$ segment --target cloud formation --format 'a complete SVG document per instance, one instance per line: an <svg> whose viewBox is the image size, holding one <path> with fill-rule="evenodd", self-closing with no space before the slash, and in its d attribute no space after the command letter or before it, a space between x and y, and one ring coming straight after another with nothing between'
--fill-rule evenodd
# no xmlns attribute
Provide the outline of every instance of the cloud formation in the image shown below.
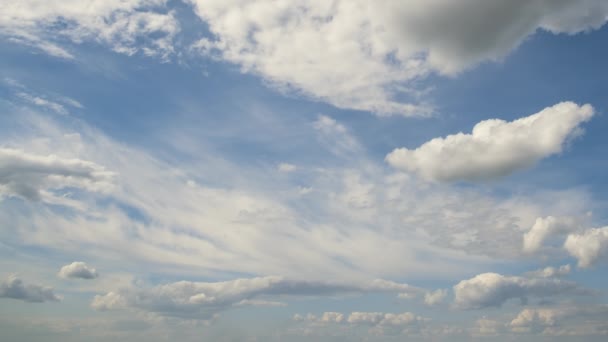
<svg viewBox="0 0 608 342"><path fill-rule="evenodd" d="M14 275L9 275L0 285L0 298L8 298L20 300L28 302L39 303L51 301L59 301L62 299L55 294L52 288L35 284L27 284L23 282L23 280Z"/></svg>
<svg viewBox="0 0 608 342"><path fill-rule="evenodd" d="M60 270L58 274L61 277L67 279L69 278L74 279L96 279L99 275L95 268L89 266L83 262L73 262L73 263L63 266Z"/></svg>
<svg viewBox="0 0 608 342"><path fill-rule="evenodd" d="M30 200L45 200L52 201L55 196L47 190L66 188L71 186L91 191L108 191L111 187L111 180L114 174L106 170L101 166L91 162L73 158L62 158L55 155L41 155L28 153L22 150L0 147L0 195L11 196L18 196Z"/></svg>
<svg viewBox="0 0 608 342"><path fill-rule="evenodd" d="M559 336L605 335L607 333L606 320L608 313L608 307L605 305L571 305L548 308L524 308L508 325L512 331L518 333L540 333L544 335Z"/></svg>
<svg viewBox="0 0 608 342"><path fill-rule="evenodd" d="M289 280L282 277L259 277L212 283L184 281L162 285L147 289L137 288L128 288L96 296L90 306L99 311L122 309L131 309L158 314L171 317L179 317L204 320L211 318L215 314L236 305L244 303L249 303L259 297L286 296L334 296L350 294L377 293L422 293L422 290L406 284L402 284L384 280L377 280L361 285L308 281Z"/></svg>
<svg viewBox="0 0 608 342"><path fill-rule="evenodd" d="M488 307L497 307L511 299L520 299L525 302L530 297L544 298L570 294L587 294L588 291L581 289L575 283L557 279L549 278L536 278L530 279L522 277L512 276L505 276L495 273L484 273L467 280L463 280L453 287L456 307L463 309L480 309Z"/></svg>
<svg viewBox="0 0 608 342"><path fill-rule="evenodd" d="M421 2L385 1L380 3L369 0L306 1L292 0L277 2L265 0L238 0L234 1L208 0L190 0L200 18L208 24L213 36L200 41L195 45L203 54L240 65L242 71L256 74L283 90L293 90L330 103L338 107L371 111L383 115L424 115L429 113L430 107L418 103L416 90L411 89L413 82L434 72L444 75L453 75L482 61L501 59L537 30L572 34L599 28L605 23L608 6L603 0L568 1L534 0L503 0L497 1L471 0L461 1L433 0ZM398 100L405 96L411 100Z"/></svg>
<svg viewBox="0 0 608 342"><path fill-rule="evenodd" d="M424 179L432 181L477 181L499 178L533 165L542 159L561 152L567 140L579 132L578 128L582 123L591 119L595 110L589 105L580 106L571 102L562 102L530 116L510 122L498 119L484 120L475 125L471 133L461 133L431 140L415 149L397 148L386 156L386 161L395 168L415 174Z"/></svg>
<svg viewBox="0 0 608 342"><path fill-rule="evenodd" d="M543 245L546 240L554 236L561 235L571 232L577 228L575 220L568 218L559 218L551 216L543 218L537 218L536 221L530 230L523 235L523 251L527 253L532 253L538 251Z"/></svg>
<svg viewBox="0 0 608 342"><path fill-rule="evenodd" d="M374 312L352 312L349 314L345 314L338 312L325 312L319 316L310 313L306 315L295 314L293 320L299 322L308 322L310 329L326 327L332 327L332 325L342 325L342 328L349 329L347 328L355 329L361 327L368 328L370 333L374 335L395 335L401 333L406 333L412 331L417 331L426 322L430 320L410 312L396 313Z"/></svg>
<svg viewBox="0 0 608 342"><path fill-rule="evenodd" d="M600 228L595 228L587 230L579 234L569 234L564 244L564 247L571 256L575 257L578 261L578 266L584 268L589 267L608 255L608 227L604 227Z"/></svg>
<svg viewBox="0 0 608 342"><path fill-rule="evenodd" d="M526 273L526 275L533 277L546 278L563 277L568 275L571 271L571 266L568 264L557 267L546 267L542 269Z"/></svg>
<svg viewBox="0 0 608 342"><path fill-rule="evenodd" d="M433 306L439 304L443 302L447 295L447 291L443 289L438 289L438 290L431 292L427 292L424 297L424 301L426 305Z"/></svg>
<svg viewBox="0 0 608 342"><path fill-rule="evenodd" d="M294 91L344 108L371 111L381 115L427 115L434 110L424 101L416 83L430 74L453 75L484 61L495 61L503 58L529 36L540 30L557 34L574 34L600 28L605 23L608 6L603 0L564 1L540 0L461 1L433 0L418 3L395 1L376 2L369 0L306 1L292 0L277 2L266 0L249 1L182 0L193 6L183 8L177 3L164 0L23 0L18 3L7 1L0 3L0 34L13 42L32 47L58 58L73 59L78 58L64 46L66 40L74 43L93 42L102 44L117 52L132 55L136 53L157 56L165 60L184 53L177 38L182 27L173 5L185 11L191 7L212 33L191 46L202 55L238 64L244 72L256 74L282 91Z"/></svg>
<svg viewBox="0 0 608 342"><path fill-rule="evenodd" d="M69 40L75 43L89 41L101 43L120 53L131 55L138 52L142 52L147 55L154 55L166 58L174 52L173 39L180 30L180 26L172 11L165 10L166 0L26 0L17 2L6 1L0 2L0 34L15 42L35 47L48 54L59 58L74 59L74 55L60 45L61 41Z"/></svg>

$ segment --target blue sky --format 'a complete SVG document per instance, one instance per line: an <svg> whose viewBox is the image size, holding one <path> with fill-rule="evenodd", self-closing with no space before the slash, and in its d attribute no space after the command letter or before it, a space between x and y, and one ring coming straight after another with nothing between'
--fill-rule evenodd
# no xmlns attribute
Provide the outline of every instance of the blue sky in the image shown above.
<svg viewBox="0 0 608 342"><path fill-rule="evenodd" d="M603 341L608 333L608 305L605 290L608 241L605 159L608 102L603 93L607 75L608 6L602 1L400 1L140 0L0 1L0 145L0 330L4 339L21 341L140 340L296 341L489 340Z"/></svg>

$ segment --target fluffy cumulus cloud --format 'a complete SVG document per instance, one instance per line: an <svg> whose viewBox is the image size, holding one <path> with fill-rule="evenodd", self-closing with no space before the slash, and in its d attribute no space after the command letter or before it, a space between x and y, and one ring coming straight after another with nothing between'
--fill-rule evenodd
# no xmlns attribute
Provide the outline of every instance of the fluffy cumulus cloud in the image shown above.
<svg viewBox="0 0 608 342"><path fill-rule="evenodd" d="M63 158L56 155L43 155L28 153L19 149L5 148L0 147L0 195L9 196L18 196L30 200L60 201L61 199L53 195L50 191L70 187L74 187L94 191L108 191L111 187L112 172L106 171L103 167L91 162L74 158Z"/></svg>
<svg viewBox="0 0 608 342"><path fill-rule="evenodd" d="M493 179L508 175L516 171L530 166L542 159L561 152L567 139L580 132L579 127L583 122L590 120L594 113L593 108L589 105L580 106L571 102L563 102L547 108L535 114L510 122L498 119L484 120L475 125L471 133L460 133L441 138L432 139L415 149L399 148L387 155L386 159L389 164L401 170L418 175L424 179L435 181L473 181Z"/></svg>
<svg viewBox="0 0 608 342"><path fill-rule="evenodd" d="M554 236L558 236L566 234L576 229L577 227L576 221L570 218L559 218L551 216L543 218L538 218L530 230L523 235L523 252L532 253L537 251L542 247L546 240Z"/></svg>
<svg viewBox="0 0 608 342"><path fill-rule="evenodd" d="M438 290L430 292L427 292L424 297L424 301L427 305L431 306L439 304L443 302L447 295L447 290L442 289L438 289Z"/></svg>
<svg viewBox="0 0 608 342"><path fill-rule="evenodd" d="M461 281L453 287L454 295L454 303L458 308L467 309L477 309L500 306L507 301L511 299L520 299L525 303L529 297L545 298L571 294L577 294L581 295L590 293L586 290L582 289L575 283L552 278L528 278L513 276L505 276L494 273L482 273L470 279Z"/></svg>
<svg viewBox="0 0 608 342"><path fill-rule="evenodd" d="M564 247L571 256L577 258L579 267L589 267L608 256L608 227L590 229L580 234L569 234L564 244Z"/></svg>
<svg viewBox="0 0 608 342"><path fill-rule="evenodd" d="M21 279L14 275L9 275L0 285L0 298L8 298L31 302L39 303L51 301L59 301L61 298L55 294L52 288L35 284L27 284Z"/></svg>
<svg viewBox="0 0 608 342"><path fill-rule="evenodd" d="M165 58L174 52L173 38L179 31L179 24L173 13L165 8L166 0L27 0L18 2L0 1L0 34L15 42L35 47L53 56L69 59L74 58L73 54L61 46L61 42L67 40L77 43L85 41L92 41L101 43L120 53L133 54L139 51L149 55L157 55Z"/></svg>
<svg viewBox="0 0 608 342"><path fill-rule="evenodd" d="M195 5L196 12L208 25L215 37L202 39L196 46L206 54L241 65L243 71L254 73L284 89L293 89L341 107L373 111L380 114L421 115L429 113L429 107L417 104L415 91L411 89L412 82L433 72L451 75L482 61L501 59L527 37L540 29L555 33L575 33L599 28L606 20L608 5L602 0L569 1L561 0L503 0L497 1L471 0L461 1L435 0L420 2L356 0L316 1L290 0L281 1L259 0L188 0ZM397 100L405 95L413 101Z"/></svg>
<svg viewBox="0 0 608 342"><path fill-rule="evenodd" d="M290 280L280 277L258 277L211 283L182 281L145 289L132 287L96 296L90 305L95 309L102 311L108 310L125 309L154 313L166 316L205 320L210 318L214 315L233 306L238 306L244 303L250 303L260 297L287 296L327 296L351 294L378 293L404 293L408 292L421 293L420 289L405 284L401 284L383 280L378 280L360 285L310 281L300 281ZM328 314L324 319L334 321L339 318Z"/></svg>
<svg viewBox="0 0 608 342"><path fill-rule="evenodd" d="M82 262L73 262L73 263L63 266L60 270L58 274L60 277L68 279L68 278L77 279L96 279L99 275L96 269L87 265L86 263Z"/></svg>

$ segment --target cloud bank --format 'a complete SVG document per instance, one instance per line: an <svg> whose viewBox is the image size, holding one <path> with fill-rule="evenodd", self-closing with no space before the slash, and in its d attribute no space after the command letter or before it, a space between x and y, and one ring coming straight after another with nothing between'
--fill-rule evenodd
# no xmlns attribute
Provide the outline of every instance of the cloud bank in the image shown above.
<svg viewBox="0 0 608 342"><path fill-rule="evenodd" d="M184 281L162 285L147 289L137 288L129 288L96 296L90 306L99 311L122 309L132 309L140 311L149 312L171 317L180 317L194 319L210 319L216 314L233 306L237 306L260 297L283 296L336 296L352 294L375 293L409 293L413 295L422 293L421 289L407 285L384 280L377 280L361 285L333 283L328 282L288 280L282 277L259 277L212 283Z"/></svg>
<svg viewBox="0 0 608 342"><path fill-rule="evenodd" d="M575 283L557 279L549 278L535 278L531 279L514 276L505 276L495 273L484 273L467 280L463 280L453 287L455 299L454 300L456 307L463 309L477 309L500 306L510 299L520 299L525 303L529 297L545 298L571 294L587 294L588 292L578 287Z"/></svg>

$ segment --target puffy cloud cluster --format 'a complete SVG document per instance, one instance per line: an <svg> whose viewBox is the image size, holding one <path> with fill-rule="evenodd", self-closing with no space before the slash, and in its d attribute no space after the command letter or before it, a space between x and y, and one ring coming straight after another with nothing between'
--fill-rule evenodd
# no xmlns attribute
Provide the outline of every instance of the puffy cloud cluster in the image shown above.
<svg viewBox="0 0 608 342"><path fill-rule="evenodd" d="M188 0L195 5L196 12L208 25L215 37L202 39L196 46L206 54L240 65L243 71L257 74L282 89L294 89L315 98L327 101L339 107L373 111L380 114L421 115L429 113L429 107L396 99L404 94L415 100L417 93L409 88L413 81L434 72L451 75L482 61L501 59L527 37L540 29L555 33L575 33L599 28L606 20L608 5L602 0L569 1L533 0L503 0L497 1L471 0L461 1L435 0L420 2L356 0L314 1L290 0L277 2L268 0Z"/></svg>
<svg viewBox="0 0 608 342"><path fill-rule="evenodd" d="M375 312L353 312L348 316L347 322L353 324L369 325L392 326L403 326L411 324L422 321L425 319L410 312L407 312L398 314Z"/></svg>
<svg viewBox="0 0 608 342"><path fill-rule="evenodd" d="M23 280L14 275L10 275L4 282L0 283L0 298L8 298L20 300L28 302L34 302L38 303L52 301L58 301L62 299L55 294L52 288L35 284L27 284L23 282Z"/></svg>
<svg viewBox="0 0 608 342"><path fill-rule="evenodd" d="M595 110L589 105L580 106L571 102L562 102L532 115L510 122L498 119L484 120L475 125L471 134L460 133L442 138L435 138L412 150L405 148L397 148L386 156L387 162L395 168L417 175L426 180L439 181L475 181L492 179L508 175L516 171L530 166L544 158L561 152L568 139L579 132L579 127L582 123L591 119Z"/></svg>
<svg viewBox="0 0 608 342"><path fill-rule="evenodd" d="M605 324L608 313L608 307L604 305L588 305L586 306L576 305L570 306L561 306L549 308L524 308L508 325L513 332L522 333L541 333L545 335L605 335Z"/></svg>
<svg viewBox="0 0 608 342"><path fill-rule="evenodd" d="M600 228L593 228L579 234L569 234L564 244L564 247L572 257L577 258L579 267L590 267L595 263L608 255L608 227L604 227Z"/></svg>
<svg viewBox="0 0 608 342"><path fill-rule="evenodd" d="M28 153L21 150L0 147L0 195L17 196L30 200L39 200L52 201L56 199L48 190L70 187L75 187L93 191L106 191L110 189L113 173L105 170L103 167L91 162L79 159L72 159L62 158L55 155L41 155Z"/></svg>
<svg viewBox="0 0 608 342"><path fill-rule="evenodd" d="M543 218L538 218L530 230L524 234L523 241L523 252L532 253L537 251L542 247L546 240L554 236L563 235L572 231L577 228L576 222L570 218L559 218L551 216Z"/></svg>
<svg viewBox="0 0 608 342"><path fill-rule="evenodd" d="M298 314L294 315L293 320L299 322L305 322L310 324L310 328L316 327L317 328L325 327L325 328L340 324L345 329L363 327L369 328L369 332L378 335L393 335L415 331L419 331L422 325L430 319L415 315L411 312L395 313L373 312L352 312L349 314L345 314L338 312L324 312L320 317L310 313L306 316Z"/></svg>
<svg viewBox="0 0 608 342"><path fill-rule="evenodd" d="M60 277L68 279L68 278L77 279L96 279L99 275L95 268L89 266L83 262L73 262L73 263L63 266L60 270L58 274Z"/></svg>
<svg viewBox="0 0 608 342"><path fill-rule="evenodd" d="M255 303L256 298L278 296L323 296L370 293L400 293L411 292L418 293L422 290L406 285L383 280L377 280L361 285L308 281L298 281L285 279L281 277L260 277L212 283L183 281L154 287L149 289L133 288L128 288L96 296L90 305L95 309L102 311L120 309L131 309L168 316L196 319L207 319L219 312L244 303ZM326 320L335 320L339 317L327 314Z"/></svg>
<svg viewBox="0 0 608 342"><path fill-rule="evenodd" d="M115 51L131 55L139 51L149 55L157 55L165 58L174 52L173 38L180 31L180 26L173 12L165 9L167 0L25 0L20 2L4 1L0 2L0 34L16 42L35 47L53 56L69 59L75 58L72 54L57 43L56 36L78 43L85 41L99 42L108 46Z"/></svg>
<svg viewBox="0 0 608 342"><path fill-rule="evenodd" d="M520 299L525 302L530 297L544 298L565 295L581 295L588 294L589 291L582 289L575 283L552 278L528 278L513 276L505 276L495 273L482 273L470 279L461 281L453 287L454 294L455 298L454 302L457 307L463 309L477 309L500 306L507 301L511 299Z"/></svg>

